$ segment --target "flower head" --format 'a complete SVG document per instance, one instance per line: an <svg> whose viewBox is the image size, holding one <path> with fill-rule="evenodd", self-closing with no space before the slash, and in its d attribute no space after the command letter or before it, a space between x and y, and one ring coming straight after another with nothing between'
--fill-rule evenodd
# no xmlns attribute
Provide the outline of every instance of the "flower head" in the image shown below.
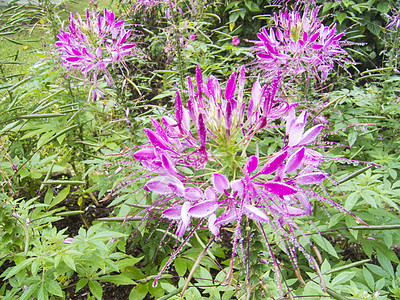
<svg viewBox="0 0 400 300"><path fill-rule="evenodd" d="M257 63L261 72L266 74L267 77L274 77L281 73L293 75L308 72L323 80L327 78L328 72L333 69L335 63L350 62L348 54L341 46L341 40L343 33L336 34L336 25L329 27L325 26L318 18L318 9L315 8L309 11L305 10L302 16L299 11L290 11L286 10L274 15L275 27L270 27L269 32L265 26L258 34L259 41L255 42L254 50L257 54L258 58Z"/></svg>
<svg viewBox="0 0 400 300"><path fill-rule="evenodd" d="M102 93L97 86L101 75L109 86L113 86L113 80L108 68L120 65L124 66L126 59L134 52L138 52L134 43L127 42L132 34L131 30L125 30L123 20L116 20L113 12L105 9L103 15L99 12L96 16L94 9L90 13L89 9L86 9L85 22L78 13L76 17L71 13L69 20L70 23L66 31L60 29L58 36L59 40L55 42L58 59L67 71L67 74L82 74L84 81L92 86L92 99L96 100L97 94L102 95Z"/></svg>
<svg viewBox="0 0 400 300"><path fill-rule="evenodd" d="M240 39L236 37L235 36L232 40L232 44L236 46L239 45L240 41Z"/></svg>
<svg viewBox="0 0 400 300"><path fill-rule="evenodd" d="M329 196L315 191L314 187L319 185L330 176L319 168L325 158L318 151L317 142L325 125L319 124L307 129L307 112L296 113L295 105L291 105L277 96L278 82L263 86L257 81L252 88L249 100L244 96L245 82L245 70L241 67L238 73L231 74L223 90L217 78L213 76L204 81L201 69L197 67L196 78L197 92L191 78L187 78L188 100L186 108L178 91L175 96L175 117L164 116L160 123L152 118L153 129L143 128L149 141L132 155L142 167L143 175L132 180L128 179L123 185L138 180L144 180L143 189L145 194L155 194L153 205L146 210L146 217L155 211L175 226L175 233L178 238L189 237L204 223L214 237L218 237L223 229L229 224L234 224L233 246L231 268L235 257L237 244L242 242L242 224L244 219L259 224L261 228L268 224L285 246L294 265L297 261L295 248L299 248L309 258L310 256L297 240L295 231L299 229L294 219L312 214L311 199L329 204L343 211L347 211L332 200ZM285 124L284 128L285 132L280 149L268 156L260 156L257 150L256 136L273 121L279 121ZM164 270L173 259L173 255L158 275ZM183 244L174 251L180 251Z"/></svg>

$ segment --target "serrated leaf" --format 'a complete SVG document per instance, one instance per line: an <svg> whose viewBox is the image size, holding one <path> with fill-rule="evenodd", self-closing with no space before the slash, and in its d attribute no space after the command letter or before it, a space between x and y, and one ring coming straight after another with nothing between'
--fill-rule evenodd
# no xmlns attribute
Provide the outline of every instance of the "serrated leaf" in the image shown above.
<svg viewBox="0 0 400 300"><path fill-rule="evenodd" d="M65 256L64 255L63 260L68 267L76 271L76 269L74 259L69 256Z"/></svg>
<svg viewBox="0 0 400 300"><path fill-rule="evenodd" d="M62 289L61 288L57 281L52 280L48 280L46 281L45 282L45 287L46 289L50 294L62 297L63 295Z"/></svg>
<svg viewBox="0 0 400 300"><path fill-rule="evenodd" d="M30 258L28 259L23 261L14 267L13 266L11 270L4 279L5 280L6 280L13 276L19 272L31 263L35 258Z"/></svg>

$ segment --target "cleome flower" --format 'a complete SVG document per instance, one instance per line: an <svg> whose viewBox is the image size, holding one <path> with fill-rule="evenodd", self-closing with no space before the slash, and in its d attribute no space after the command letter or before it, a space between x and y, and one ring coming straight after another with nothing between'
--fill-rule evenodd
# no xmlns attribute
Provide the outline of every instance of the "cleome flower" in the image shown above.
<svg viewBox="0 0 400 300"><path fill-rule="evenodd" d="M87 20L82 20L82 18L78 13L75 18L72 12L69 18L69 25L66 31L60 28L60 33L57 35L59 40L55 42L56 49L55 50L56 58L66 70L66 76L82 74L84 82L91 86L91 95L94 102L98 96L103 96L100 88L98 88L98 81L103 78L110 87L115 85L108 67L125 66L126 59L135 52L138 53L135 43L127 42L132 34L131 30L125 30L123 20L116 20L113 12L105 9L103 15L100 13L96 14L93 8L91 13L87 7L85 16Z"/></svg>
<svg viewBox="0 0 400 300"><path fill-rule="evenodd" d="M292 262L296 266L296 248L300 249L312 261L311 256L299 243L296 235L301 230L294 220L299 217L309 217L312 213L312 206L310 200L323 202L350 214L327 195L316 192L315 188L330 176L319 168L325 158L317 151L321 146L318 142L324 125L320 124L306 130L307 122L307 111L296 114L295 105L291 105L276 96L279 83L275 82L267 86L262 86L257 82L252 86L250 99L246 101L244 96L245 80L245 70L241 67L238 74L234 73L228 78L223 94L217 78L210 76L204 83L201 71L197 66L196 75L197 91L195 91L191 78L187 78L188 98L187 109L183 104L179 91L175 95L175 117L163 116L161 123L151 118L154 129L143 128L149 142L132 154L141 167L143 174L135 179L122 182L123 186L137 180L143 180L144 195L153 194L153 204L140 213L145 213L142 223L157 215L175 225L174 231L177 238L187 239L203 224L214 237L219 237L226 226L234 226L232 257L230 271L232 271L238 243L243 250L242 228L243 220L254 223L263 230L272 230L284 246ZM266 157L260 157L257 151L246 149L256 149L255 140L271 122L279 120L285 124L285 132L280 149ZM155 279L155 283L163 271L173 261L174 253ZM175 250L177 254L185 242ZM231 279L229 273L227 280Z"/></svg>
<svg viewBox="0 0 400 300"><path fill-rule="evenodd" d="M255 63L260 72L270 78L274 78L280 74L293 76L304 73L308 73L324 81L327 77L329 71L333 69L335 63L342 64L351 62L350 57L342 47L341 39L344 33L336 34L336 24L330 28L324 25L318 18L318 8L314 8L309 11L305 8L303 15L297 11L279 11L279 15L275 13L274 17L275 25L269 29L265 27L257 34L259 40L255 42L254 50L258 57Z"/></svg>

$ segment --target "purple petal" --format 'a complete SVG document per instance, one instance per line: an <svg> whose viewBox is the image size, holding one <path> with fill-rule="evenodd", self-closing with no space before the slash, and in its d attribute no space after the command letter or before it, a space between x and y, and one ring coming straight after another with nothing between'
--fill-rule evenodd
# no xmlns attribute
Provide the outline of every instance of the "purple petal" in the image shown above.
<svg viewBox="0 0 400 300"><path fill-rule="evenodd" d="M214 236L218 237L219 235L219 226L218 228L215 224L216 219L216 215L214 214L212 214L208 219L208 227L210 231Z"/></svg>
<svg viewBox="0 0 400 300"><path fill-rule="evenodd" d="M154 150L154 149L149 148L145 148L137 151L133 154L134 158L138 160L151 160L156 158L156 156Z"/></svg>
<svg viewBox="0 0 400 300"><path fill-rule="evenodd" d="M191 206L190 202L186 201L182 206L181 213L182 222L186 225L186 229L189 226L190 222L190 218L191 218L188 212Z"/></svg>
<svg viewBox="0 0 400 300"><path fill-rule="evenodd" d="M167 209L162 212L162 215L169 219L181 219L181 215L182 205L177 205L179 206L173 206Z"/></svg>
<svg viewBox="0 0 400 300"><path fill-rule="evenodd" d="M325 179L326 177L327 176L323 173L319 172L314 172L316 173L311 173L298 176L293 180L298 184L315 184L319 183Z"/></svg>
<svg viewBox="0 0 400 300"><path fill-rule="evenodd" d="M311 204L307 197L307 196L302 193L298 193L297 196L298 199L300 203L303 207L308 215L311 215L312 211Z"/></svg>
<svg viewBox="0 0 400 300"><path fill-rule="evenodd" d="M161 155L162 163L163 167L165 168L170 175L176 175L177 173L175 167L168 157L164 154Z"/></svg>
<svg viewBox="0 0 400 300"><path fill-rule="evenodd" d="M158 135L159 136L166 142L170 141L166 133L165 132L164 128L162 127L158 121L153 118L151 118L152 123L154 127L155 128Z"/></svg>
<svg viewBox="0 0 400 300"><path fill-rule="evenodd" d="M299 144L302 145L308 144L312 142L319 134L323 128L324 126L323 124L319 124L306 131L303 135Z"/></svg>
<svg viewBox="0 0 400 300"><path fill-rule="evenodd" d="M144 185L144 189L150 191L163 195L168 194L175 193L181 196L183 196L184 192L184 188L182 182L175 178L176 177L168 176L162 176L162 175L151 179Z"/></svg>
<svg viewBox="0 0 400 300"><path fill-rule="evenodd" d="M232 99L235 92L236 86L236 74L234 73L232 73L229 78L227 82L226 88L225 91L225 98L226 100L230 100Z"/></svg>
<svg viewBox="0 0 400 300"><path fill-rule="evenodd" d="M304 157L305 153L305 148L303 147L291 155L286 164L285 172L288 173L290 173L296 170L300 165Z"/></svg>
<svg viewBox="0 0 400 300"><path fill-rule="evenodd" d="M204 193L207 200L214 201L216 201L218 198L217 193L216 193L214 188L210 186L208 187L207 187Z"/></svg>
<svg viewBox="0 0 400 300"><path fill-rule="evenodd" d="M216 211L219 206L219 202L217 201L206 201L199 203L191 207L188 212L189 214L196 218L203 218L208 216Z"/></svg>
<svg viewBox="0 0 400 300"><path fill-rule="evenodd" d="M245 204L247 203L243 204L243 210L244 212L249 218L255 220L253 221L258 221L266 223L270 222L269 221L269 219L267 215L261 210L249 204Z"/></svg>
<svg viewBox="0 0 400 300"><path fill-rule="evenodd" d="M305 210L289 206L286 206L287 212L289 215L290 216L302 216L307 214Z"/></svg>
<svg viewBox="0 0 400 300"><path fill-rule="evenodd" d="M268 161L257 175L260 174L269 174L273 172L282 165L283 161L286 159L287 155L287 151L285 151L280 153L279 153L274 156Z"/></svg>
<svg viewBox="0 0 400 300"><path fill-rule="evenodd" d="M175 108L176 120L179 127L181 127L183 116L183 107L180 95L178 91L176 91L175 98Z"/></svg>
<svg viewBox="0 0 400 300"><path fill-rule="evenodd" d="M189 187L190 188L186 188L184 192L184 197L189 200L196 201L197 201L203 198L203 194L202 192L199 188L195 188Z"/></svg>
<svg viewBox="0 0 400 300"><path fill-rule="evenodd" d="M291 147L298 145L301 140L304 130L304 126L306 125L302 123L298 123L291 127L290 131L289 136L288 146Z"/></svg>
<svg viewBox="0 0 400 300"><path fill-rule="evenodd" d="M258 158L256 156L252 155L252 156L248 158L245 164L244 168L245 172L250 173L254 172L257 168L258 164Z"/></svg>
<svg viewBox="0 0 400 300"><path fill-rule="evenodd" d="M224 194L225 190L229 189L229 181L225 175L217 173L214 173L212 178L214 187L220 194Z"/></svg>
<svg viewBox="0 0 400 300"><path fill-rule="evenodd" d="M294 194L298 191L297 190L291 186L280 182L268 182L262 184L265 188L268 191L276 195L281 196L287 195Z"/></svg>
<svg viewBox="0 0 400 300"><path fill-rule="evenodd" d="M223 225L227 224L236 220L237 218L236 213L234 209L228 209L218 217L214 223L215 226L219 227Z"/></svg>
<svg viewBox="0 0 400 300"><path fill-rule="evenodd" d="M203 118L203 114L199 114L198 119L198 136L200 145L202 149L205 149L206 135L206 129Z"/></svg>
<svg viewBox="0 0 400 300"><path fill-rule="evenodd" d="M149 140L154 147L157 147L166 150L170 150L171 152L171 149L158 137L156 133L155 133L151 130L147 128L142 129L144 130Z"/></svg>
<svg viewBox="0 0 400 300"><path fill-rule="evenodd" d="M237 192L237 196L240 197L242 197L243 196L245 191L245 187L241 179L238 179L231 182L231 187L232 191Z"/></svg>

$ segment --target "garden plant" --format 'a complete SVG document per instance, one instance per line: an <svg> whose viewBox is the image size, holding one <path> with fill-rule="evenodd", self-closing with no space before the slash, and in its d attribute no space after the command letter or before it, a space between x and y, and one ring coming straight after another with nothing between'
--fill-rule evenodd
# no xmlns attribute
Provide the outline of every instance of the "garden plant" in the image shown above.
<svg viewBox="0 0 400 300"><path fill-rule="evenodd" d="M0 12L0 299L328 299L400 299L400 155L399 151L400 87L399 55L400 39L400 3L394 0L312 1L230 0L219 2L203 0L116 0L64 1L40 0L36 1L7 1Z"/></svg>

